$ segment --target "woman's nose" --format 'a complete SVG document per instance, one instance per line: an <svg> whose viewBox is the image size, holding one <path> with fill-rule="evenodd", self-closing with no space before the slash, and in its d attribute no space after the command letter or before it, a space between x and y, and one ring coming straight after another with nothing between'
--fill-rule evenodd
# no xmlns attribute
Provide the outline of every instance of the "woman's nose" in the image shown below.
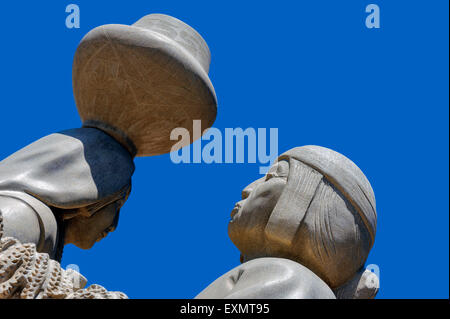
<svg viewBox="0 0 450 319"><path fill-rule="evenodd" d="M253 189L245 189L242 191L241 198L242 196L242 200L244 200L249 197L252 190Z"/></svg>

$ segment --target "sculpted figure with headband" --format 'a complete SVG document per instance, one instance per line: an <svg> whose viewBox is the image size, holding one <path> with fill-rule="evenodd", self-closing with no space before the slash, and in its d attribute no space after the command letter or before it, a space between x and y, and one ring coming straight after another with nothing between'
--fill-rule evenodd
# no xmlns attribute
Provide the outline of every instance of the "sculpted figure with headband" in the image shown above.
<svg viewBox="0 0 450 319"><path fill-rule="evenodd" d="M373 245L376 231L376 213L374 193L367 179L358 167L346 157L332 150L317 146L305 146L292 149L281 155L266 176L248 185L242 192L242 200L237 203L231 214L228 230L230 238L240 251L242 264L219 278L198 295L197 298L292 298L296 299L311 298L373 298L378 290L378 279L375 274L364 269L364 264Z"/></svg>

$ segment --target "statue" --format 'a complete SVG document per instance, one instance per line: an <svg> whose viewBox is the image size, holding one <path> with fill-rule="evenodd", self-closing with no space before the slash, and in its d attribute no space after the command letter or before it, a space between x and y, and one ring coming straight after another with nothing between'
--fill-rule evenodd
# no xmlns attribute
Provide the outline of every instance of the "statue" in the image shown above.
<svg viewBox="0 0 450 319"><path fill-rule="evenodd" d="M120 209L126 201L131 190L131 180L134 170L133 157L138 156L150 156L170 152L175 142L170 139L170 132L178 126L192 130L193 119L201 120L204 127L211 127L218 111L214 89L207 75L210 61L210 52L205 42L195 30L177 19L166 15L152 14L144 17L131 26L119 25L105 25L94 29L85 36L77 48L73 65L73 85L77 108L83 123L81 128L71 129L46 136L22 149L0 162L0 298L126 298L125 293L109 292L101 286L93 285L83 290L86 280L79 274L61 269L59 264L65 244L70 243L87 250L117 227ZM82 278L75 283L74 278Z"/></svg>
<svg viewBox="0 0 450 319"><path fill-rule="evenodd" d="M220 277L199 294L196 298L295 298L337 298L341 299L354 298L374 298L378 290L378 279L375 274L363 269L364 264L374 243L377 219L374 194L369 182L359 168L350 160L337 152L318 146L305 146L292 149L281 155L266 175L247 186L242 193L242 200L238 202L232 211L228 229L229 236L240 251L242 264Z"/></svg>

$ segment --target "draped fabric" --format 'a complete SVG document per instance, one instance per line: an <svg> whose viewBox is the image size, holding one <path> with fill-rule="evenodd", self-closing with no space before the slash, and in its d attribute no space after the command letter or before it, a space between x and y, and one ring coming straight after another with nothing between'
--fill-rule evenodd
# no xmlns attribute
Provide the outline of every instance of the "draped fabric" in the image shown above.
<svg viewBox="0 0 450 319"><path fill-rule="evenodd" d="M371 245L373 245L376 232L377 217L375 199L374 193L368 180L362 172L351 160L340 154L330 149L318 146L304 146L291 149L280 156L278 160L287 159L294 159L313 169L327 179L332 185L338 189L353 206L360 216L366 228L370 235ZM291 200L279 205L272 214L277 217L278 210L285 211L296 211L290 215L298 214L298 210L304 211L303 205L299 205L298 201ZM287 192L294 190L302 183L302 179L305 172L298 174L290 174L286 191ZM317 182L312 184L317 186Z"/></svg>
<svg viewBox="0 0 450 319"><path fill-rule="evenodd" d="M335 299L336 297L330 288L320 278L307 268L298 263L287 259L279 258L257 258L234 268L213 282L198 295L197 294L196 299Z"/></svg>
<svg viewBox="0 0 450 319"><path fill-rule="evenodd" d="M0 195L22 201L35 211L39 219L40 231L44 246L47 242L53 247L56 241L54 233L56 212L76 213L79 208L87 208L87 211L92 212L110 202L125 197L130 188L131 179L134 169L133 159L126 149L104 132L93 128L78 128L49 135L27 146L0 162ZM19 238L3 237L3 218L0 206L0 299L16 298L33 299L59 299L63 298L74 299L96 298L119 299L128 298L125 294L118 292L110 292L98 285L92 285L84 290L86 279L75 271L62 269L59 263L46 254L37 251L52 251L41 247L36 247L36 243L22 243Z"/></svg>
<svg viewBox="0 0 450 319"><path fill-rule="evenodd" d="M126 149L104 132L93 128L78 128L64 131L46 136L18 151L0 162L0 190L24 192L40 200L48 206L64 209L71 209L88 206L116 196L131 183L131 177L134 171L133 159Z"/></svg>

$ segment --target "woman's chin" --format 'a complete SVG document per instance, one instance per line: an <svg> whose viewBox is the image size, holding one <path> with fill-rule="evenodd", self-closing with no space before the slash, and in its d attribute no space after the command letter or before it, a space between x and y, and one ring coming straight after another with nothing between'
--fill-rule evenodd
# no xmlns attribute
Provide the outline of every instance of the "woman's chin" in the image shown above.
<svg viewBox="0 0 450 319"><path fill-rule="evenodd" d="M81 249L86 250L91 249L95 244L98 241L102 239L98 239L97 241L84 241L82 242L72 243L76 246Z"/></svg>

